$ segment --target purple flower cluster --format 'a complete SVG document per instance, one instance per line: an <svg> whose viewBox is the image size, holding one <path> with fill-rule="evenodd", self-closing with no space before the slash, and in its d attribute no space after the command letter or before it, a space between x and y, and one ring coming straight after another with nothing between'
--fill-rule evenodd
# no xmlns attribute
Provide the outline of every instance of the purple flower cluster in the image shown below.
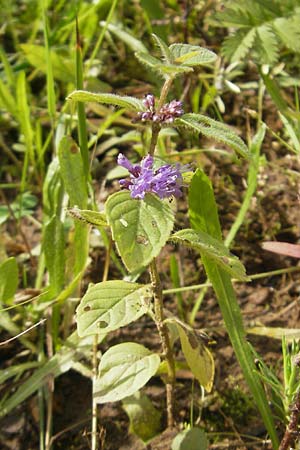
<svg viewBox="0 0 300 450"><path fill-rule="evenodd" d="M174 165L166 164L156 169L153 168L154 160L152 156L148 155L142 159L141 164L132 164L124 155L120 153L117 160L119 165L127 169L130 175L130 179L124 179L120 180L120 185L125 188L130 190L132 198L139 199L143 199L146 193L154 193L162 199L167 198L172 196L179 197L182 195L181 188L183 185L183 181L182 172L187 170L187 166Z"/></svg>
<svg viewBox="0 0 300 450"><path fill-rule="evenodd" d="M148 94L143 101L144 106L147 108L147 111L138 113L138 120L141 120L143 122L147 121L151 121L159 123L174 123L175 118L179 117L184 114L183 105L182 101L173 100L169 103L164 104L160 110L158 111L155 110L155 99L152 94Z"/></svg>

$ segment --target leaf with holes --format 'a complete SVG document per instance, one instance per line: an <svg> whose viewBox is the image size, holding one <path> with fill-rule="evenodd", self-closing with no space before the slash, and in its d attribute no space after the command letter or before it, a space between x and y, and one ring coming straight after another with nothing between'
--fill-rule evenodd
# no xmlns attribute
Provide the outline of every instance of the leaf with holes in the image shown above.
<svg viewBox="0 0 300 450"><path fill-rule="evenodd" d="M160 363L160 359L158 355L153 353L142 345L130 342L126 342L112 347L103 355L99 367L99 378L94 382L93 395L97 403L102 403L118 401L133 394L143 387L156 372Z"/></svg>
<svg viewBox="0 0 300 450"><path fill-rule="evenodd" d="M126 325L136 320L147 312L152 295L150 287L129 282L116 280L103 282L92 285L82 299L77 309L77 316L78 334L82 337L88 335L108 333Z"/></svg>
<svg viewBox="0 0 300 450"><path fill-rule="evenodd" d="M207 392L210 392L212 388L214 377L215 367L213 358L210 351L208 349L197 335L195 331L189 326L178 321L175 321L179 333L182 349L187 363L196 379L197 379L201 386L205 388Z"/></svg>
<svg viewBox="0 0 300 450"><path fill-rule="evenodd" d="M175 63L193 67L193 66L202 65L215 62L217 55L213 52L203 47L186 44L175 44L170 45L169 49Z"/></svg>
<svg viewBox="0 0 300 450"><path fill-rule="evenodd" d="M114 194L108 198L105 206L107 219L112 231L112 235L117 247L119 253L125 265L129 271L133 272L145 267L158 255L168 239L172 230L174 222L174 215L169 203L161 200L156 196L152 194L147 194L143 200L132 199L129 192L125 190Z"/></svg>

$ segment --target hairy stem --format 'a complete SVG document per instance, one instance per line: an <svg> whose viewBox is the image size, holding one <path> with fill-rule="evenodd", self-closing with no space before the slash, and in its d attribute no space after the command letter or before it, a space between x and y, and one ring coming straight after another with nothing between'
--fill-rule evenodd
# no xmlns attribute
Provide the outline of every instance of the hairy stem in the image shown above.
<svg viewBox="0 0 300 450"><path fill-rule="evenodd" d="M167 365L166 393L167 401L167 415L168 427L174 427L174 397L175 375L175 366L173 353L171 345L167 326L164 322L163 301L162 288L159 275L158 273L155 258L150 265L149 268L152 286L154 298L154 308L155 320L161 342L163 352Z"/></svg>
<svg viewBox="0 0 300 450"><path fill-rule="evenodd" d="M153 123L152 128L152 134L149 151L149 153L152 157L154 155L155 149L157 143L158 137L160 130L161 126L157 123Z"/></svg>
<svg viewBox="0 0 300 450"><path fill-rule="evenodd" d="M157 108L158 112L160 110L166 101L168 93L172 84L174 78L170 77L166 79L161 91L161 93Z"/></svg>
<svg viewBox="0 0 300 450"><path fill-rule="evenodd" d="M294 402L291 407L291 411L290 420L283 437L279 447L279 450L287 450L291 448L291 446L294 442L297 435L298 422L300 413L300 392L298 391L296 398Z"/></svg>

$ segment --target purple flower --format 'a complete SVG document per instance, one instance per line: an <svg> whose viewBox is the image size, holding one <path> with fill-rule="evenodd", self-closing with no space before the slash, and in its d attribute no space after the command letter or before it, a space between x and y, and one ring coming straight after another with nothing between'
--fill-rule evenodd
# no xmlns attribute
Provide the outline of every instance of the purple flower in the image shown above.
<svg viewBox="0 0 300 450"><path fill-rule="evenodd" d="M153 168L154 161L152 156L148 155L142 159L141 164L132 164L123 154L119 154L117 160L119 165L120 165L128 170L130 175L130 179L124 179L120 180L120 185L125 188L130 190L132 198L139 199L143 199L146 193L153 193L159 196L161 199L173 196L178 197L182 195L181 189L183 185L183 180L182 173L188 169L187 166L180 166L180 164L173 165L167 164L163 165L156 169Z"/></svg>
<svg viewBox="0 0 300 450"><path fill-rule="evenodd" d="M155 97L151 94L147 94L142 102L147 109L147 111L137 113L137 120L141 120L143 122L150 121L158 123L173 123L176 118L184 114L183 105L182 101L173 100L169 103L163 105L160 110L155 110Z"/></svg>

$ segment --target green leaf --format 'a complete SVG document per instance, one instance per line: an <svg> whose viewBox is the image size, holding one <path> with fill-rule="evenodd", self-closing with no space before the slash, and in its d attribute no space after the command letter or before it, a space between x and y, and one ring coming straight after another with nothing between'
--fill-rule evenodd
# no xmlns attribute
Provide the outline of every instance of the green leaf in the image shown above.
<svg viewBox="0 0 300 450"><path fill-rule="evenodd" d="M175 44L170 45L169 49L171 53L175 63L193 67L195 66L209 64L207 63L212 63L217 59L217 55L213 52L203 47L186 44Z"/></svg>
<svg viewBox="0 0 300 450"><path fill-rule="evenodd" d="M105 207L107 219L112 231L112 235L117 247L119 253L125 265L129 271L135 271L146 266L158 255L168 239L172 230L174 222L174 216L169 203L163 201L153 194L147 194L143 200L132 199L129 191L124 190L114 194L108 198Z"/></svg>
<svg viewBox="0 0 300 450"><path fill-rule="evenodd" d="M265 136L266 126L265 124L262 124L253 139L250 146L250 151L252 156L248 172L247 183L247 189L243 199L243 202L233 224L232 225L229 232L226 237L225 241L225 245L229 247L243 223L247 213L250 207L251 201L256 190L259 167L260 167L260 152L263 141Z"/></svg>
<svg viewBox="0 0 300 450"><path fill-rule="evenodd" d="M87 210L83 210L78 208L75 206L72 208L68 208L68 213L74 218L81 221L94 226L99 227L107 227L108 225L106 219L105 214L98 211Z"/></svg>
<svg viewBox="0 0 300 450"><path fill-rule="evenodd" d="M170 64L174 62L173 59L174 59L171 53L169 48L165 42L158 36L156 34L152 33L152 36L156 43L160 49L162 55L166 62Z"/></svg>
<svg viewBox="0 0 300 450"><path fill-rule="evenodd" d="M271 64L269 65L275 64L278 59L279 53L278 42L275 34L271 26L266 24L256 28L257 40L260 42L255 46L255 50L259 53L260 57L260 61L262 61L266 64Z"/></svg>
<svg viewBox="0 0 300 450"><path fill-rule="evenodd" d="M50 51L51 63L52 65L54 78L63 81L65 84L66 82L73 83L74 81L74 73L75 75L74 61L67 56L66 55L58 54L57 51L52 50ZM30 64L42 72L47 74L47 64L45 54L45 47L43 46L31 44L21 44L20 46Z"/></svg>
<svg viewBox="0 0 300 450"><path fill-rule="evenodd" d="M176 325L178 330L182 349L187 363L196 379L197 379L201 386L205 388L207 392L211 392L214 379L215 365L211 353L193 329L179 320L173 319Z"/></svg>
<svg viewBox="0 0 300 450"><path fill-rule="evenodd" d="M65 257L64 248L65 244L64 233L64 228L63 224L59 218L55 214L49 222L45 225L43 239L43 249L45 256L46 266L49 272L50 282L53 287L56 294L61 290L64 284L65 274Z"/></svg>
<svg viewBox="0 0 300 450"><path fill-rule="evenodd" d="M245 269L243 265L237 257L231 253L225 245L217 239L214 238L208 234L200 230L196 231L192 229L184 229L172 235L170 239L173 242L182 244L199 251L202 254L210 258L216 264L227 272L232 277L242 281L246 281L250 279L246 275Z"/></svg>
<svg viewBox="0 0 300 450"><path fill-rule="evenodd" d="M18 266L15 257L11 257L6 260L0 265L0 304L10 302L13 298L17 289L18 285Z"/></svg>
<svg viewBox="0 0 300 450"><path fill-rule="evenodd" d="M154 71L162 76L170 75L176 76L176 74L191 72L193 69L188 66L184 66L173 64L164 64L163 62L147 53L137 52L135 55L140 62L145 65L149 67Z"/></svg>
<svg viewBox="0 0 300 450"><path fill-rule="evenodd" d="M136 320L147 312L152 295L150 287L124 281L119 281L109 281L98 283L90 287L82 299L77 310L77 318L78 332L79 336L107 333L124 326Z"/></svg>
<svg viewBox="0 0 300 450"><path fill-rule="evenodd" d="M235 62L242 61L246 56L252 47L256 36L256 28L252 28L249 30L239 30L234 34L226 37L222 45L222 55L226 57L229 61Z"/></svg>
<svg viewBox="0 0 300 450"><path fill-rule="evenodd" d="M149 398L144 394L137 392L137 393L124 399L122 403L123 407L130 419L130 423L129 432L133 433L145 442L149 440L159 433L161 425L160 421L161 417L161 413L155 408Z"/></svg>
<svg viewBox="0 0 300 450"><path fill-rule="evenodd" d="M115 94L105 93L94 93L86 91L78 90L72 92L67 98L67 100L71 100L81 102L93 102L106 104L113 105L132 110L142 111L146 109L145 108L142 101L134 97L126 96L120 96Z"/></svg>
<svg viewBox="0 0 300 450"><path fill-rule="evenodd" d="M85 209L87 205L87 187L83 164L79 148L73 139L68 136L64 136L61 140L59 145L58 154L62 178L72 206L77 206L82 209Z"/></svg>
<svg viewBox="0 0 300 450"><path fill-rule="evenodd" d="M220 122L214 120L206 116L199 114L195 114L191 113L189 114L185 114L179 118L175 120L175 125L184 126L192 130L202 134L207 137L214 139L218 142L222 142L230 147L239 155L245 158L250 158L250 153L247 147L240 137L228 126Z"/></svg>
<svg viewBox="0 0 300 450"><path fill-rule="evenodd" d="M208 441L205 432L201 429L197 427L192 427L194 428L184 430L178 434L173 440L171 446L171 450L206 450L208 447Z"/></svg>
<svg viewBox="0 0 300 450"><path fill-rule="evenodd" d="M146 348L139 344L127 342L112 347L102 356L99 368L99 378L95 381L93 394L97 403L102 403L118 401L133 394L143 387L156 372L160 363L160 359L158 355L151 352Z"/></svg>
<svg viewBox="0 0 300 450"><path fill-rule="evenodd" d="M198 169L195 173L192 179L189 190L189 213L190 221L194 229L198 231L202 231L207 233L212 237L222 242L222 233L218 218L218 212L216 203L214 199L211 183L209 179L204 172ZM210 221L206 220L207 215L210 215Z"/></svg>
<svg viewBox="0 0 300 450"><path fill-rule="evenodd" d="M208 276L214 288L226 327L234 350L244 374L245 379L255 400L263 419L264 423L271 438L274 449L278 447L278 439L271 411L263 388L256 370L248 342L246 340L242 317L239 306L229 275L214 262L211 258L201 254L202 261ZM189 203L189 212L191 224L194 229L201 231L205 231L217 238L219 238L220 225L215 213L211 214L211 210L216 212L216 206L213 191L209 180L202 171L198 169L195 173L191 183L189 197L191 200ZM203 205L198 195L198 202L195 197L204 190L207 197ZM203 192L201 196L203 199Z"/></svg>

